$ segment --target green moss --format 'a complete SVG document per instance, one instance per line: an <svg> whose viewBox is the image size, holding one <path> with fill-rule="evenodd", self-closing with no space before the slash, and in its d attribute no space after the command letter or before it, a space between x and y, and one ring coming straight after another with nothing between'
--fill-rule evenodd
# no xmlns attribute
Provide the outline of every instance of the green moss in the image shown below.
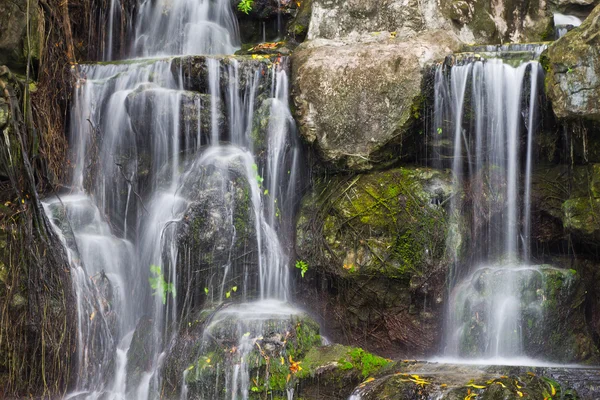
<svg viewBox="0 0 600 400"><path fill-rule="evenodd" d="M377 372L384 367L391 363L391 361L385 359L367 352L362 349L358 348L354 348L348 352L348 356L349 356L354 367L361 371L362 376L366 378ZM342 364L343 368L346 365ZM347 361L347 357L346 359L342 361Z"/></svg>
<svg viewBox="0 0 600 400"><path fill-rule="evenodd" d="M596 232L600 229L600 217L599 213L600 207L600 199L584 198L574 198L568 200L563 203L564 223L564 227L576 231L580 231L586 234L592 234Z"/></svg>

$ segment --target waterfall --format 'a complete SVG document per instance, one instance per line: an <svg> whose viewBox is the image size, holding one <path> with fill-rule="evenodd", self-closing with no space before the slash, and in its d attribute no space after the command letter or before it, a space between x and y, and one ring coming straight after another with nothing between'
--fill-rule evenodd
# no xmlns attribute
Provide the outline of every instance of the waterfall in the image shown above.
<svg viewBox="0 0 600 400"><path fill-rule="evenodd" d="M446 154L451 157L454 182L458 195L451 200L450 211L453 226L470 228L453 230L448 239L448 250L453 259L449 303L445 329L445 356L452 357L503 359L524 356L523 331L524 314L539 310L543 299L544 286L539 277L540 268L528 265L531 257L529 247L531 236L531 178L534 156L534 139L539 123L539 81L543 73L538 61L506 62L499 58L483 59L467 55L451 66L444 64L438 66L435 76L434 144L442 157ZM468 249L457 249L457 236L468 237ZM530 51L535 59L540 50L518 47L517 51ZM452 137L452 148L443 148L443 139ZM532 298L523 298L533 290L537 295ZM494 48L485 48L493 55Z"/></svg>
<svg viewBox="0 0 600 400"><path fill-rule="evenodd" d="M77 299L78 321L78 380L71 398L144 400L155 397L161 389L161 371L178 327L198 309L216 310L232 296L240 304L215 314L211 327L227 315L240 318L239 347L251 351L255 343L245 332L260 336L264 321L279 321L299 313L288 305L288 248L291 244L292 218L300 164L300 154L288 100L287 59L228 57L240 46L237 22L228 0L143 1L138 7L130 53L135 57L145 57L117 63L79 65L75 70L77 80L70 117L70 142L74 167L70 192L45 200L44 207L69 254ZM239 363L224 365L223 373L234 381L228 382L227 389L246 396L249 391L248 366L243 357ZM113 44L120 1L111 0L108 33L104 56L108 61L115 57ZM146 358L141 368L133 355L143 345ZM189 389L183 381L181 397L185 398Z"/></svg>

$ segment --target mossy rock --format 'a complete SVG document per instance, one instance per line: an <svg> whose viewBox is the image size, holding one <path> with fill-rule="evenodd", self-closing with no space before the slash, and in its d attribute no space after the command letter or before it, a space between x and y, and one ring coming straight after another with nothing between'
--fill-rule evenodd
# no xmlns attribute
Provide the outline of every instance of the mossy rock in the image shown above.
<svg viewBox="0 0 600 400"><path fill-rule="evenodd" d="M309 351L301 362L302 370L297 374L298 386L296 392L299 399L312 399L321 398L346 399L358 384L384 371L394 364L391 360L382 358L367 352L360 348L337 345L315 347Z"/></svg>
<svg viewBox="0 0 600 400"><path fill-rule="evenodd" d="M233 300L243 297L250 299L254 297L258 288L258 244L255 233L255 216L253 210L251 187L247 179L247 173L241 163L234 162L230 165L217 168L209 165L198 165L187 175L180 194L188 199L187 211L176 230L178 252L180 256L176 265L178 280L177 295L178 309L183 316L198 310L209 308L226 300L227 291ZM170 254L164 254L165 265L168 265Z"/></svg>
<svg viewBox="0 0 600 400"><path fill-rule="evenodd" d="M560 118L583 118L595 120L600 120L600 34L600 6L597 6L581 26L570 31L563 37L550 46L547 52L547 63L546 88L548 96L552 103L555 114Z"/></svg>
<svg viewBox="0 0 600 400"><path fill-rule="evenodd" d="M300 6L295 16L288 26L287 33L289 39L297 43L301 43L306 39L308 32L312 14L313 0L304 0L300 2Z"/></svg>
<svg viewBox="0 0 600 400"><path fill-rule="evenodd" d="M457 322L452 326L451 331L461 331L461 338L458 344L458 355L467 358L479 359L494 355L494 349L498 339L504 352L517 351L526 357L560 363L586 363L591 364L597 362L599 353L586 325L583 304L585 297L585 286L576 270L554 268L546 265L534 267L505 268L497 267L484 267L480 269L454 289L451 298L455 308L450 310ZM518 299L514 306L515 324L497 322L495 309L503 299Z"/></svg>
<svg viewBox="0 0 600 400"><path fill-rule="evenodd" d="M344 276L361 275L379 275L392 278L404 278L409 280L414 276L423 276L429 267L444 261L448 219L443 205L452 193L450 173L424 168L411 168L407 167L357 176L350 179L334 179L317 186L304 200L297 226L297 251L300 258L315 266L322 266L334 273Z"/></svg>
<svg viewBox="0 0 600 400"><path fill-rule="evenodd" d="M306 307L329 315L333 307L336 317L326 319L321 322L333 335L333 339L345 343L351 337L368 350L385 353L394 351L423 355L434 351L439 340L439 331L447 268L449 260L446 251L450 224L445 208L452 193L451 176L450 172L414 167L407 167L344 178L323 179L303 200L296 228L296 251L298 259L307 263L308 269L305 279L299 279L299 295ZM371 326L382 331L372 340L363 339L371 336L364 333ZM320 293L315 293L313 284L318 281L326 290L321 301Z"/></svg>
<svg viewBox="0 0 600 400"><path fill-rule="evenodd" d="M277 311L262 311L264 303L249 303L222 309L213 316L206 327L194 362L188 369L186 376L186 384L188 388L188 398L231 398L232 392L241 389L234 386L235 381L223 379L238 370L240 374L248 373L253 378L250 387L250 398L262 399L267 392L272 396L285 396L287 389L295 387L298 376L303 369L301 361L311 348L321 345L322 340L319 334L319 326L307 315L284 304L276 306Z"/></svg>
<svg viewBox="0 0 600 400"><path fill-rule="evenodd" d="M591 164L571 167L558 165L548 166L539 166L533 174L532 185L532 197L535 223L533 235L534 240L545 244L566 240L567 234L571 234L577 239L576 244L596 245L600 237L600 204L597 199L600 194L600 164Z"/></svg>

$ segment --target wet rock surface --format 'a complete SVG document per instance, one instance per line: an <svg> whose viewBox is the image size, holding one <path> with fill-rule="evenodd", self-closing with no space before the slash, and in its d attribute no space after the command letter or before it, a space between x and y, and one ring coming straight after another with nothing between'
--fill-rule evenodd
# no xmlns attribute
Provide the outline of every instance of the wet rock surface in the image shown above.
<svg viewBox="0 0 600 400"><path fill-rule="evenodd" d="M425 399L440 399L449 400L470 398L493 399L518 399L523 398L540 399L549 398L572 399L596 399L600 382L600 372L596 369L549 367L526 367L461 365L411 362L399 363L384 376L361 385L355 393L360 394L360 399L391 399L402 400Z"/></svg>

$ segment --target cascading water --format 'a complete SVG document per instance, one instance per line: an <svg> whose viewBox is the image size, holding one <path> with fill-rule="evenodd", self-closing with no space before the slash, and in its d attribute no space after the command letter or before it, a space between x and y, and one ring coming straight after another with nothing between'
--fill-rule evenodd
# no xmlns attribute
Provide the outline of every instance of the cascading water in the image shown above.
<svg viewBox="0 0 600 400"><path fill-rule="evenodd" d="M531 232L531 178L534 154L534 137L539 126L540 82L543 78L542 68L537 61L519 61L507 54L512 50L535 57L539 55L540 48L521 47L496 49L511 62L497 58L485 59L467 54L450 67L445 64L438 66L435 85L434 144L442 157L451 158L455 186L460 194L451 200L451 215L454 227L469 226L471 231L455 228L448 238L449 251L455 256L445 331L445 358L487 359L493 363L530 355L524 325L544 322L543 311L546 300L546 275L560 273L553 269L528 265L531 258L529 247ZM468 243L468 247L457 248L456 243ZM490 56L494 49L485 48Z"/></svg>
<svg viewBox="0 0 600 400"><path fill-rule="evenodd" d="M253 347L253 338L244 333L251 330L258 337L265 321L278 321L299 313L285 303L288 296L288 248L300 155L288 103L287 60L281 60L205 56L234 53L239 44L237 25L229 0L176 1L143 2L138 9L132 51L135 56L153 56L159 59L138 59L118 64L80 65L76 72L78 80L71 115L71 141L75 165L71 193L46 200L44 206L69 253L78 303L78 356L79 380L71 398L104 399L150 399L159 394L166 351L179 326L195 309L216 309L235 292L236 300L249 303L253 313L242 316L231 307L215 314L211 327L226 315L239 315L239 348ZM228 392L247 396L249 388L247 364L242 356L237 363L224 365ZM144 365L140 367L132 354L142 336L146 338ZM112 38L109 34L104 56L112 59ZM204 56L168 58L164 56L199 54ZM111 12L120 8L118 0L111 2ZM184 377L182 397L187 393Z"/></svg>

